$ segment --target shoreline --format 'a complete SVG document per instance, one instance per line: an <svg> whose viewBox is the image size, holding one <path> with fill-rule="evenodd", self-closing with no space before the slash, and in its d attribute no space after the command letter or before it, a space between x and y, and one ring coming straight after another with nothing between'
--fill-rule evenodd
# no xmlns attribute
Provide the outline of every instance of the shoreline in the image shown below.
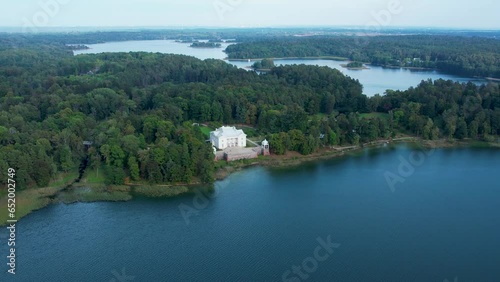
<svg viewBox="0 0 500 282"><path fill-rule="evenodd" d="M200 47L192 46L188 46L189 48L202 49L219 49L223 47Z"/></svg>
<svg viewBox="0 0 500 282"><path fill-rule="evenodd" d="M349 70L367 70L371 69L363 65L362 67L349 67L348 64L341 64L340 66Z"/></svg>
<svg viewBox="0 0 500 282"><path fill-rule="evenodd" d="M16 219L19 220L33 212L40 210L52 204L61 203L66 204L100 202L127 202L138 196L153 198L171 198L192 192L194 188L205 186L197 182L186 184L152 185L132 183L119 186L107 186L101 183L86 183L84 178L80 183L66 183L59 187L52 187L29 189L18 192L17 196L18 200ZM379 140L355 146L338 147L325 147L310 155L301 155L296 152L289 152L282 156L273 155L254 159L226 163L226 165L216 170L215 181L222 181L234 173L251 167L258 166L274 168L281 167L291 167L300 165L305 163L333 159L346 156L350 153L354 153L367 149L379 148L386 145L413 144L427 149L464 148L484 147L489 148L500 148L500 144L473 140L446 140L442 139L433 141L425 140L415 137L403 137L390 140ZM7 211L7 195L0 199L0 209ZM0 218L0 226L6 226L7 214L1 213Z"/></svg>
<svg viewBox="0 0 500 282"><path fill-rule="evenodd" d="M257 166L276 168L281 167L291 167L300 165L305 163L333 159L346 156L350 153L354 153L359 152L365 149L375 149L384 146L385 144L390 145L413 144L425 149L442 149L465 148L475 148L479 147L490 148L500 148L500 144L496 143L489 143L484 141L466 140L453 140L451 141L443 139L437 140L425 140L415 137L403 137L390 140L379 140L355 146L324 148L310 155L301 155L296 152L288 152L283 156L278 156L274 155L256 160L246 160L235 162L228 166L220 169L216 173L216 177L217 181L223 180L228 177L233 173L244 170L246 168Z"/></svg>
<svg viewBox="0 0 500 282"><path fill-rule="evenodd" d="M264 59L279 60L321 60L344 61L350 61L349 58L338 57L332 56L319 56L315 57L284 57L262 58L251 58L247 59L237 58L233 58L225 57L223 60L230 62L232 61L237 62L249 62L260 61ZM436 68L414 67L407 67L384 65L377 65L369 63L364 63L368 66L371 66L384 68L389 69L399 69L419 71L432 71L441 72L444 74L453 75L457 75L452 73L443 72ZM500 78L486 77L474 77L476 78L491 82L500 82ZM367 70L372 69L365 66L361 68L350 68L345 65L341 65L341 67L351 70ZM464 77L466 76L459 75L458 76Z"/></svg>
<svg viewBox="0 0 500 282"><path fill-rule="evenodd" d="M483 78L485 79L492 82L500 82L500 78L487 77Z"/></svg>
<svg viewBox="0 0 500 282"><path fill-rule="evenodd" d="M380 67L390 69L406 69L411 70L428 71L439 71L439 69L433 68L415 67L404 67L400 66L382 65L368 64L368 65Z"/></svg>
<svg viewBox="0 0 500 282"><path fill-rule="evenodd" d="M347 58L332 56L320 56L316 57L284 57L278 58L280 57L274 58L252 58L248 59L236 58L231 58L227 57L223 59L225 60L230 61L244 62L253 61L260 61L264 59L279 60L323 60L344 61L349 61L349 59Z"/></svg>

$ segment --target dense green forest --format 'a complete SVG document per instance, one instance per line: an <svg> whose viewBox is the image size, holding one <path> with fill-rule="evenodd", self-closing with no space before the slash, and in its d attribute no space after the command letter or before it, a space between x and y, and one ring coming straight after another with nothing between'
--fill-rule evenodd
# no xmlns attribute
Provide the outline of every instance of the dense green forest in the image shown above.
<svg viewBox="0 0 500 282"><path fill-rule="evenodd" d="M69 47L59 43L30 43L17 48L11 48L12 41L0 42L0 181L5 181L7 168L12 167L17 170L18 187L44 187L61 172L77 171L82 160L88 159L90 169L102 168L105 172L107 184L123 184L126 178L134 181L143 180L152 183L176 183L193 181L212 182L214 178L214 158L210 144L206 143L206 137L194 123L231 124L245 124L256 127L261 134L269 137L274 154L284 154L288 149L308 155L322 146L356 144L392 136L399 131L427 139L448 138L469 138L494 141L500 133L500 91L497 83L479 86L448 81L424 81L418 87L369 98L362 94L362 87L358 81L345 76L339 71L330 68L303 65L275 67L265 74L242 70L218 60L200 60L188 56L151 53L111 53L73 56ZM83 141L94 142L90 149L84 146Z"/></svg>
<svg viewBox="0 0 500 282"><path fill-rule="evenodd" d="M292 57L307 57L334 56L346 58L353 61L367 62L375 65L393 67L431 68L451 74L467 76L475 76L500 78L500 40L476 37L414 35L410 36L382 36L366 37L342 36L326 37L322 36L312 37L291 37L257 40L229 46L225 51L230 59L272 58Z"/></svg>

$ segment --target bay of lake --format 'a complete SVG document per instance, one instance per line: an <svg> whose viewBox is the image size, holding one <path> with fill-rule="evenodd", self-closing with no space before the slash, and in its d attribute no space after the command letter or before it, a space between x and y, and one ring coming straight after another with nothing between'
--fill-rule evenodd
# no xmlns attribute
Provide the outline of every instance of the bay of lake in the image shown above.
<svg viewBox="0 0 500 282"><path fill-rule="evenodd" d="M456 76L433 71L402 69L395 69L372 66L364 70L352 70L344 68L340 65L349 63L345 61L321 60L275 60L275 65L281 65L302 64L324 66L337 69L346 75L359 80L363 87L363 92L368 96L372 96L376 94L384 94L387 89L394 90L405 90L411 87L416 87L421 81L430 79L434 80L441 79L463 82L471 81L477 84L482 83L486 83L486 81L481 79ZM221 48L191 48L189 43L179 43L172 40L152 40L150 41L134 41L112 42L87 45L90 49L74 51L75 55L82 54L100 53L109 52L153 52L177 54L192 56L201 59L220 59L241 68L249 68L254 62L238 61L230 61L226 60L227 55L223 51L231 44L223 43Z"/></svg>

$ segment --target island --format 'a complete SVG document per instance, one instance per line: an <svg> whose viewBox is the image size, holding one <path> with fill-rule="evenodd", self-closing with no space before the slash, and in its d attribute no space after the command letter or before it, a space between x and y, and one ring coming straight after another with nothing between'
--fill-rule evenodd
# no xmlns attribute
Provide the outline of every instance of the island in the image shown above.
<svg viewBox="0 0 500 282"><path fill-rule="evenodd" d="M79 44L69 44L67 45L66 45L68 49L75 51L81 50L85 50L90 49L87 45Z"/></svg>
<svg viewBox="0 0 500 282"><path fill-rule="evenodd" d="M265 72L269 71L274 67L275 67L274 61L271 59L263 59L263 60L255 62L251 67L253 69L260 72Z"/></svg>
<svg viewBox="0 0 500 282"><path fill-rule="evenodd" d="M190 46L190 47L195 48L220 48L223 46L219 43L211 42L193 42Z"/></svg>
<svg viewBox="0 0 500 282"><path fill-rule="evenodd" d="M341 64L342 67L352 70L362 70L369 69L369 68L365 66L362 62L351 62L347 64Z"/></svg>

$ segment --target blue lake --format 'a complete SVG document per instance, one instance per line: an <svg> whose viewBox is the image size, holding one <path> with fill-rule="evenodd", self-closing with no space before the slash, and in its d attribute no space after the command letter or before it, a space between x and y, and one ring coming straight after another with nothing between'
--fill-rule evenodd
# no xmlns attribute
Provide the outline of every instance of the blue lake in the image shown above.
<svg viewBox="0 0 500 282"><path fill-rule="evenodd" d="M396 90L405 90L411 87L416 87L421 81L430 79L434 80L441 79L463 82L486 83L486 81L481 79L462 77L444 74L436 71L420 71L404 69L394 69L370 66L368 70L351 70L341 67L341 64L348 64L344 61L322 60L275 60L276 65L301 64L325 66L337 69L349 76L360 81L364 88L364 93L368 96L372 96L376 94L384 94L387 89ZM113 42L88 45L90 49L75 51L75 55L82 54L112 52L128 52L135 51L154 52L178 54L193 56L202 60L211 58L225 60L227 56L223 51L230 44L226 43L222 44L222 48L191 48L188 43L180 43L170 40L153 40L151 41L135 41ZM249 68L254 62L229 61L225 61L241 68Z"/></svg>
<svg viewBox="0 0 500 282"><path fill-rule="evenodd" d="M18 223L18 265L16 279L4 274L0 275L0 281L298 281L445 281L500 281L500 189L498 174L500 170L500 149L441 149L434 151L422 150L405 145L366 150L335 159L314 162L291 168L251 168L232 175L224 181L216 183L214 192L202 196L191 194L171 199L156 199L138 198L125 203L56 204L27 216ZM405 180L396 183L392 189L385 178L389 172ZM322 246L329 241L334 244L330 252ZM6 242L7 233L4 228L0 233L1 240ZM7 254L6 244L0 244L0 253ZM407 161L411 165L399 172L398 168Z"/></svg>

